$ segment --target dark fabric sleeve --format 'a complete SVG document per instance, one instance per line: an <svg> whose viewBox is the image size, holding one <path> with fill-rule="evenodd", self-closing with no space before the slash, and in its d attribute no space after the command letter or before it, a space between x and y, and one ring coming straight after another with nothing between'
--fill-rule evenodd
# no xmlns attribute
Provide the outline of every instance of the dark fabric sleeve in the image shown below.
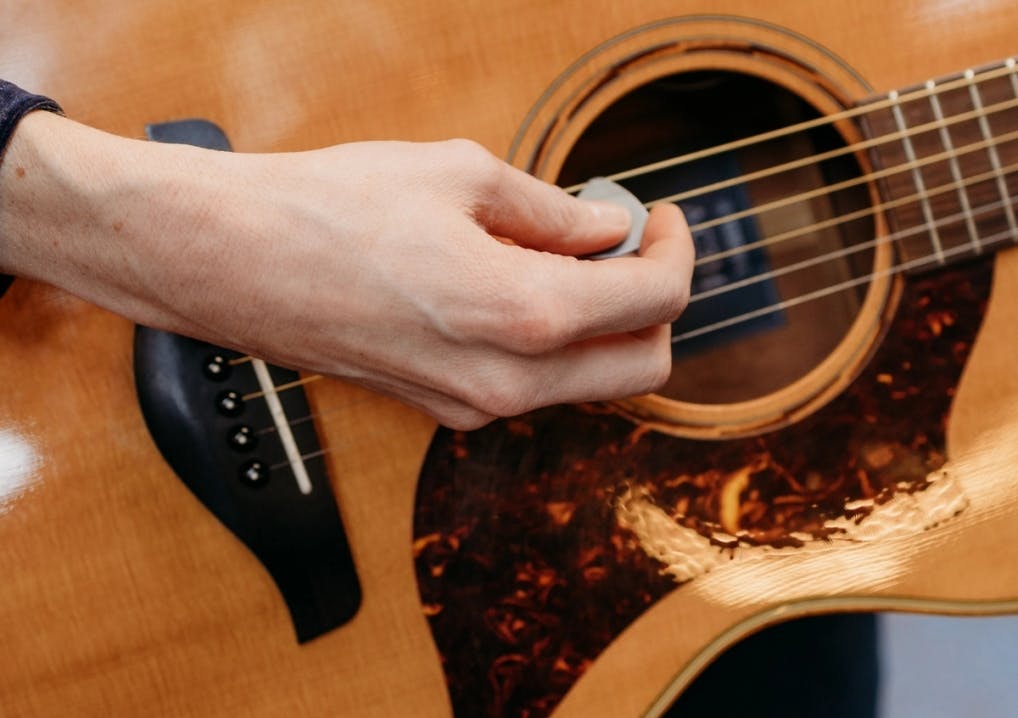
<svg viewBox="0 0 1018 718"><path fill-rule="evenodd" d="M2 163L6 148L20 119L30 112L36 110L43 110L62 113L60 106L50 98L30 93L11 83L0 79L0 163ZM12 280L10 276L0 275L0 296L4 293Z"/></svg>

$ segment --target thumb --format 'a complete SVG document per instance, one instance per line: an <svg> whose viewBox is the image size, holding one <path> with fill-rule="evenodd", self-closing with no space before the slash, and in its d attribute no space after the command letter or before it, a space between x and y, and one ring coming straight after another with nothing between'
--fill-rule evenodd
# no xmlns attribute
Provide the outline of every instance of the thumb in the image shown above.
<svg viewBox="0 0 1018 718"><path fill-rule="evenodd" d="M611 203L579 200L557 187L541 181L514 167L501 163L492 181L484 183L482 192L475 197L474 218L490 233L508 239L524 247L566 255L579 256L606 249L621 241L627 234L631 221L628 210Z"/></svg>

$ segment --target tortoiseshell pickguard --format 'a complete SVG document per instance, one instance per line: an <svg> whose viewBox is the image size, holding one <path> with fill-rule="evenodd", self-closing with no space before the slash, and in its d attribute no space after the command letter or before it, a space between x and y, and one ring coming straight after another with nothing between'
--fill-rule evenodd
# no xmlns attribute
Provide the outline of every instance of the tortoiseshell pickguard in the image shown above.
<svg viewBox="0 0 1018 718"><path fill-rule="evenodd" d="M993 265L986 259L955 270L909 280L888 334L862 373L840 396L803 421L768 434L726 441L696 441L643 430L603 406L554 407L468 433L439 430L426 457L419 482L415 515L415 560L421 599L442 658L456 717L546 717L600 652L646 609L678 585L616 519L614 504L620 492L637 486L683 525L711 538L725 535L717 497L724 477L741 470L751 475L742 492L738 541L743 545L797 546L806 537L824 538L830 531L823 522L850 513L845 505L865 498L878 505L896 492L923 490L927 475L945 462L945 432L952 399L988 301Z"/></svg>

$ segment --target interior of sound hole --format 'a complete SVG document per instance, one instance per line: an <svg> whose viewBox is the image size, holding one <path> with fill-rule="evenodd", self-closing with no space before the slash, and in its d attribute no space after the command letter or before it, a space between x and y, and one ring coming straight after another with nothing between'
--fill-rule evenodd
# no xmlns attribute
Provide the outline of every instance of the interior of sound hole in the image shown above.
<svg viewBox="0 0 1018 718"><path fill-rule="evenodd" d="M868 247L845 254L844 249L873 240L873 221L868 215L849 222L830 222L835 218L871 205L865 184L801 201L694 232L698 258L692 295L714 291L714 296L694 301L673 328L673 338L691 332L699 335L673 343L674 370L662 395L678 400L706 404L730 403L758 398L790 384L814 367L835 348L855 317L868 285L865 281L814 300L768 313L770 307L865 276L872 271L873 253ZM794 124L819 116L815 108L783 88L753 76L724 72L694 72L662 78L632 91L615 102L590 125L575 144L557 179L563 187ZM646 202L845 146L842 136L828 125L619 182ZM692 226L821 188L861 174L852 152L842 156L678 202ZM840 251L840 255L776 277L786 268ZM758 317L715 330L709 327L754 312ZM798 235L757 249L744 249L748 245L789 234ZM729 255L711 262L706 256L723 250ZM801 231L826 221L825 229Z"/></svg>

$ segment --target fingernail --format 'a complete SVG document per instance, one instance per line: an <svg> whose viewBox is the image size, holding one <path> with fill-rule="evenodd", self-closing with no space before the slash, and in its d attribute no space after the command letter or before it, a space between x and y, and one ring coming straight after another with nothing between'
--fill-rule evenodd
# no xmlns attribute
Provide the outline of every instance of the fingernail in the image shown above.
<svg viewBox="0 0 1018 718"><path fill-rule="evenodd" d="M623 207L613 203L602 201L588 201L589 205L593 208L597 221L613 229L628 230L631 224L631 217L629 211Z"/></svg>

